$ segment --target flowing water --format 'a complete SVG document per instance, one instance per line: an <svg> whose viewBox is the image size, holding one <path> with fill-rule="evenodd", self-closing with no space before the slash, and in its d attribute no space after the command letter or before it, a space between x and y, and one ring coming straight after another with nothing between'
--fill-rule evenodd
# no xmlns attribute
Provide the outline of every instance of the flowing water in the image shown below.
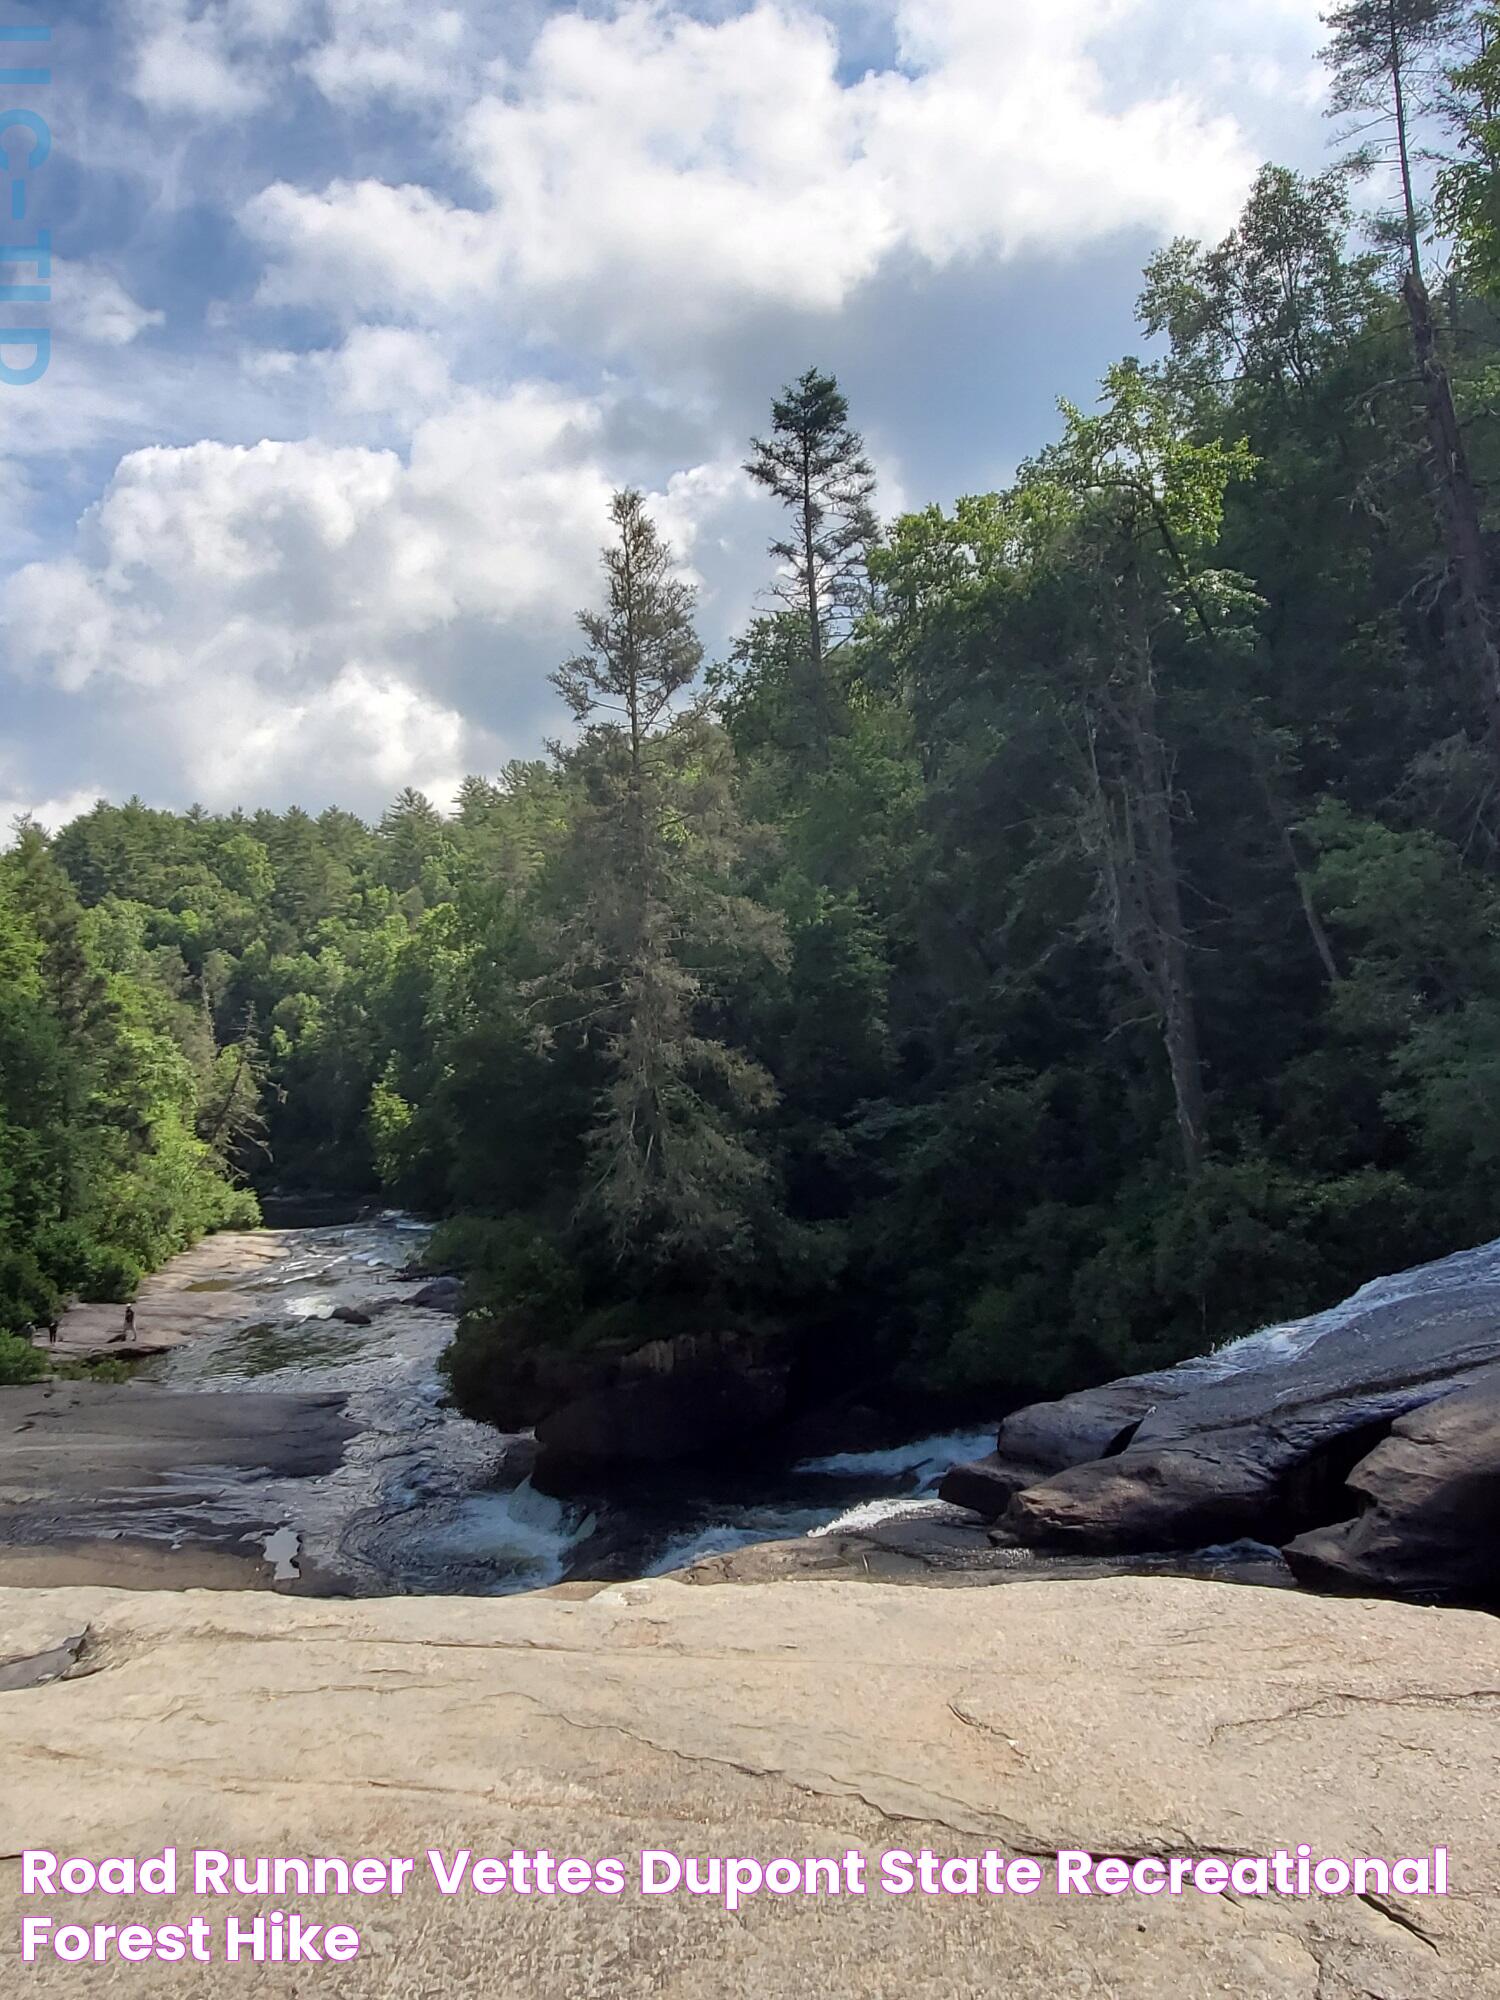
<svg viewBox="0 0 1500 2000"><path fill-rule="evenodd" d="M531 1440L468 1421L447 1406L437 1362L454 1329L450 1315L410 1309L411 1289L394 1278L422 1241L423 1228L396 1213L296 1231L290 1256L238 1277L204 1280L201 1288L243 1293L245 1317L215 1324L141 1371L158 1386L184 1393L227 1390L340 1396L355 1432L336 1471L321 1477L277 1481L222 1469L205 1492L202 1470L129 1497L132 1536L176 1541L217 1526L258 1546L283 1582L311 1573L362 1593L423 1592L503 1593L535 1588L579 1574L646 1574L675 1569L700 1556L922 1509L945 1511L931 1496L949 1465L992 1449L994 1427L919 1442L902 1449L813 1460L772 1473L730 1474L715 1483L668 1474L626 1495L569 1505L536 1491L526 1476ZM367 1327L330 1318L335 1308L379 1308Z"/></svg>
<svg viewBox="0 0 1500 2000"><path fill-rule="evenodd" d="M202 1468L116 1498L113 1532L177 1542L215 1530L259 1547L280 1581L311 1580L361 1593L416 1592L507 1593L583 1576L660 1573L759 1542L867 1528L902 1516L964 1519L934 1496L947 1467L993 1449L993 1424L891 1450L840 1454L752 1472L663 1472L649 1483L570 1505L537 1492L527 1477L532 1441L468 1421L447 1406L437 1362L454 1329L450 1315L411 1309L411 1290L395 1277L423 1240L423 1226L389 1213L289 1233L290 1255L239 1275L202 1280L199 1289L242 1293L244 1315L215 1322L142 1372L162 1387L184 1393L234 1389L338 1396L355 1431L336 1470L323 1477L277 1480L227 1469L207 1480ZM1205 1383L1289 1360L1371 1308L1498 1284L1500 1244L1377 1281L1330 1311L1264 1330L1183 1367ZM1240 1548L1206 1552L1197 1565L1225 1568L1275 1552ZM1016 1552L1015 1569L1038 1575L1077 1567ZM378 1309L370 1326L347 1325L329 1316L340 1306L369 1306Z"/></svg>

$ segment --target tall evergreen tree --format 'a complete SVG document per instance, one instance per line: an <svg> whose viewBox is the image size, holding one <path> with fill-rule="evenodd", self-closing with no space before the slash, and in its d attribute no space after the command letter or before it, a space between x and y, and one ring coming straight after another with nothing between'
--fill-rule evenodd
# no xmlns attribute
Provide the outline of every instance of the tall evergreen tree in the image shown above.
<svg viewBox="0 0 1500 2000"><path fill-rule="evenodd" d="M561 1012L568 1030L581 1030L603 1053L605 1074L590 1149L590 1183L580 1214L603 1224L619 1262L640 1267L688 1264L706 1272L723 1259L750 1253L750 1220L763 1203L767 1171L745 1135L745 1120L772 1101L770 1079L756 1063L704 1029L714 988L714 968L767 924L722 892L715 879L729 833L723 741L707 742L698 717L673 717L673 705L698 676L702 649L693 626L694 591L673 573L673 558L635 491L617 494L611 511L618 539L604 551L605 608L579 616L588 647L556 672L554 681L587 733L575 757L588 794L577 828L574 858L580 905L565 925Z"/></svg>
<svg viewBox="0 0 1500 2000"><path fill-rule="evenodd" d="M588 650L563 664L551 677L577 720L592 726L601 715L620 719L606 725L600 741L624 753L624 791L621 827L626 888L637 910L653 892L652 868L659 851L652 829L648 776L648 742L670 713L674 700L697 679L703 652L693 624L695 592L673 573L673 553L655 529L640 493L629 489L615 495L610 512L619 539L601 555L607 586L605 610L579 614Z"/></svg>
<svg viewBox="0 0 1500 2000"><path fill-rule="evenodd" d="M850 427L847 401L834 378L811 368L773 403L770 438L754 438L746 472L783 504L792 517L788 533L770 543L770 552L786 569L777 594L803 625L799 698L805 710L809 748L821 759L836 725L837 704L828 673L828 658L866 594L868 552L878 532L874 510L875 476L860 435Z"/></svg>

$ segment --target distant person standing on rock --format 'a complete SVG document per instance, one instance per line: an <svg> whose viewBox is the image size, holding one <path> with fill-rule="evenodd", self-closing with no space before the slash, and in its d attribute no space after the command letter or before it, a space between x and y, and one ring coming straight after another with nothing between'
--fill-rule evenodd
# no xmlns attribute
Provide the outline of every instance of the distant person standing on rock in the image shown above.
<svg viewBox="0 0 1500 2000"><path fill-rule="evenodd" d="M49 1346L55 1347L58 1343L59 1331L59 1321L54 1317L48 1324L48 1338Z"/></svg>
<svg viewBox="0 0 1500 2000"><path fill-rule="evenodd" d="M136 1316L133 1304L127 1304L124 1319L124 1329L127 1340L134 1341L136 1334Z"/></svg>

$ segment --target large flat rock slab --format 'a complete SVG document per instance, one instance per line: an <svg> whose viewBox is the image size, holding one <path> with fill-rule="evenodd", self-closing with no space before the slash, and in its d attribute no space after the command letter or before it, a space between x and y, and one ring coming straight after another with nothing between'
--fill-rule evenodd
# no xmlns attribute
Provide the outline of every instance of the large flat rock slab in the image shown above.
<svg viewBox="0 0 1500 2000"><path fill-rule="evenodd" d="M318 1482L338 1468L354 1431L341 1396L232 1392L181 1394L137 1383L49 1382L0 1390L0 1584L91 1582L149 1587L254 1588L271 1584L276 1571L250 1549L265 1544L258 1494L287 1490L285 1482ZM308 1588L322 1587L321 1579L305 1569L293 1577Z"/></svg>
<svg viewBox="0 0 1500 2000"><path fill-rule="evenodd" d="M38 1847L96 1857L205 1847L246 1855L422 1855L432 1847L634 1860L643 1847L760 1859L931 1847L936 1853L1256 1854L1306 1841L1323 1854L1404 1856L1449 1847L1455 1893L1445 1901L1214 1898L754 1898L733 1914L702 1898L583 1897L438 1897L422 1876L402 1898L295 1899L311 1920L357 1924L362 1955L342 1968L36 1964L23 1979L37 1995L258 1993L468 2000L872 1996L872 2000L1057 2000L1062 1994L1128 2000L1472 2000L1495 1991L1500 1835L1488 1782L1500 1759L1500 1627L1478 1615L1136 1578L996 1592L915 1592L847 1582L705 1590L661 1579L564 1597L319 1602L262 1596L0 1591L0 1629L25 1619L28 1648L83 1638L73 1675L0 1695L0 1856ZM69 1897L70 1921L181 1923L204 1905L182 1892L170 1898ZM20 1868L0 1860L0 1933L19 1935ZM286 1904L286 1897L212 1899L214 1924Z"/></svg>
<svg viewBox="0 0 1500 2000"><path fill-rule="evenodd" d="M98 1497L170 1473L181 1475L197 1468L230 1468L278 1477L304 1477L333 1470L352 1428L342 1418L342 1397L223 1392L182 1394L140 1384L52 1383L0 1389L0 1514L8 1507L61 1506L82 1496Z"/></svg>
<svg viewBox="0 0 1500 2000"><path fill-rule="evenodd" d="M242 1288L246 1281L275 1274L288 1261L296 1246L295 1232L259 1230L221 1233L207 1237L143 1280L135 1300L134 1336L126 1336L123 1305L76 1302L60 1317L58 1343L49 1347L43 1332L34 1342L60 1360L90 1360L99 1356L128 1361L179 1346L209 1325L253 1317L253 1308Z"/></svg>
<svg viewBox="0 0 1500 2000"><path fill-rule="evenodd" d="M318 1231L274 1230L215 1235L174 1259L141 1288L136 1345L116 1345L120 1307L82 1306L63 1323L63 1357L166 1354L126 1380L102 1381L96 1372L0 1391L0 1584L94 1584L151 1588L354 1588L341 1537L375 1514L371 1468L385 1448L398 1461L413 1430L429 1436L430 1398L406 1391L447 1335L448 1316L416 1309L396 1270L413 1243L400 1218L376 1217Z"/></svg>

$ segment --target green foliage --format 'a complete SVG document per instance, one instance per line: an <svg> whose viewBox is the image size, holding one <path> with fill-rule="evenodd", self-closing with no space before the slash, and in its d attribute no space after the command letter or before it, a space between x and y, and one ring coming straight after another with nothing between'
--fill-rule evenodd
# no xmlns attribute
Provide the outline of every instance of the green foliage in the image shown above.
<svg viewBox="0 0 1500 2000"><path fill-rule="evenodd" d="M1268 165L1260 171L1236 228L1213 249L1181 238L1150 261L1139 313L1147 333L1169 338L1172 357L1169 374L1211 409L1227 378L1236 377L1252 393L1301 398L1314 394L1320 373L1336 365L1379 306L1375 256L1351 254L1348 173L1339 170L1309 179L1283 168Z"/></svg>
<svg viewBox="0 0 1500 2000"><path fill-rule="evenodd" d="M86 1227L76 1222L57 1222L36 1231L31 1248L37 1264L56 1293L99 1302L124 1303L133 1297L143 1275L141 1263L117 1246L99 1244Z"/></svg>
<svg viewBox="0 0 1500 2000"><path fill-rule="evenodd" d="M40 1379L48 1372L46 1358L27 1341L12 1333L0 1331L0 1387L25 1384Z"/></svg>
<svg viewBox="0 0 1500 2000"><path fill-rule="evenodd" d="M541 1349L559 1353L590 1340L584 1323L585 1295L583 1277L555 1240L516 1217L499 1220L469 1217L454 1220L436 1231L428 1252L430 1262L456 1265L464 1272L469 1306L442 1361L443 1374L458 1405L471 1414L490 1415L498 1408L497 1384L526 1365L526 1358Z"/></svg>
<svg viewBox="0 0 1500 2000"><path fill-rule="evenodd" d="M1475 47L1469 60L1457 66L1451 76L1456 149L1443 163L1437 178L1436 222L1441 231L1456 242L1460 267L1467 280L1492 297L1500 290L1500 8L1485 4L1477 9L1474 23Z"/></svg>
<svg viewBox="0 0 1500 2000"><path fill-rule="evenodd" d="M812 370L781 396L749 470L786 512L767 581L774 602L700 686L693 594L637 493L618 496L600 600L556 682L580 731L565 749L464 782L452 813L407 790L372 829L343 811L213 815L100 804L49 841L27 828L0 864L0 1331L43 1318L71 1291L127 1296L139 1273L202 1230L253 1217L253 1185L377 1192L443 1219L429 1257L465 1273L469 1305L447 1367L465 1408L513 1415L553 1363L690 1330L789 1340L808 1380L1000 1406L1175 1358L1330 1301L1378 1272L1496 1234L1500 1196L1500 791L1425 423L1389 265L1351 239L1350 176L1266 168L1222 242L1171 244L1148 267L1140 316L1160 358L1122 361L1007 488L874 527L872 475L837 382ZM1496 32L1451 79L1453 7L1382 0L1332 11L1337 105L1363 112L1395 168L1415 158L1395 104L1451 108L1456 152L1441 191L1462 257L1434 332L1482 499L1480 570L1494 545L1500 336ZM1402 268L1415 269L1425 223L1401 190Z"/></svg>
<svg viewBox="0 0 1500 2000"><path fill-rule="evenodd" d="M46 1325L60 1309L59 1289L45 1274L31 1247L0 1248L0 1336L9 1337L31 1326Z"/></svg>
<svg viewBox="0 0 1500 2000"><path fill-rule="evenodd" d="M873 506L877 480L859 434L850 426L848 403L832 376L811 368L774 401L770 436L754 439L744 471L787 510L785 533L770 540L769 553L778 568L772 591L786 609L778 620L792 699L782 714L789 744L802 767L817 768L827 756L830 740L843 722L829 657L849 635L869 599L869 556L880 534Z"/></svg>
<svg viewBox="0 0 1500 2000"><path fill-rule="evenodd" d="M190 975L180 954L153 942L153 910L136 896L110 894L86 910L50 844L33 828L24 827L13 850L0 858L0 1332L47 1322L68 1293L116 1301L131 1297L143 1271L211 1228L256 1220L255 1197L227 1182L222 1158L197 1130L217 1061L211 1029L190 994ZM172 816L121 807L118 828L99 807L60 848L95 882L166 895L166 874L148 863L151 842L174 849L185 830Z"/></svg>

